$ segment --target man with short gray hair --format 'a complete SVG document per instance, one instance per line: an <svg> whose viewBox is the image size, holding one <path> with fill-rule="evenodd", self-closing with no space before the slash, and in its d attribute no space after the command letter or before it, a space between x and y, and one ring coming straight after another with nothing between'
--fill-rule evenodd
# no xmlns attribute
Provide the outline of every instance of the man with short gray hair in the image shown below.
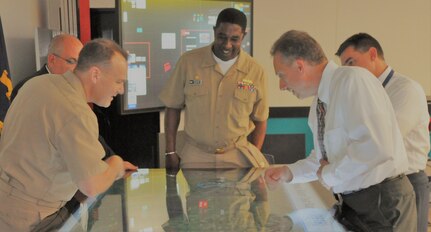
<svg viewBox="0 0 431 232"><path fill-rule="evenodd" d="M56 214L60 214L59 210L73 195L78 189L87 196L93 197L107 190L115 180L121 178L127 170L137 170L135 166L116 155L111 156L103 161L105 152L98 139L98 126L96 117L87 103L93 103L103 107L108 107L115 96L124 92L124 83L127 77L127 53L113 41L104 39L97 39L87 43L81 51L74 71L61 74L47 74L28 81L22 88L7 113L0 143L0 211L0 231L28 231L36 229L40 222L49 216L55 218Z"/></svg>

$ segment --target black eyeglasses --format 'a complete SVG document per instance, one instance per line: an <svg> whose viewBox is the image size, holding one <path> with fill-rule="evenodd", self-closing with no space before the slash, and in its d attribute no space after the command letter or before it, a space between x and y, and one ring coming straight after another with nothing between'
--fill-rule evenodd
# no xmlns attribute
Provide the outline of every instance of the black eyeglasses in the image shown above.
<svg viewBox="0 0 431 232"><path fill-rule="evenodd" d="M77 60L74 58L69 58L67 59L60 56L58 54L52 53L55 57L59 58L67 63L71 65L73 65L77 64Z"/></svg>

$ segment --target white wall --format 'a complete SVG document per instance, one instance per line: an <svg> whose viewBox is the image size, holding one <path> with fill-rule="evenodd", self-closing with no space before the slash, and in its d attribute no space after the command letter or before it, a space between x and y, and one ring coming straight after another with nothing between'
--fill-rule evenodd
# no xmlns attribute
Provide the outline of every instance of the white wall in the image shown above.
<svg viewBox="0 0 431 232"><path fill-rule="evenodd" d="M10 74L12 78L13 84L15 84L20 80L33 73L36 71L35 56L35 47L34 38L35 28L40 27L46 27L47 23L46 8L46 0L0 0L0 12L7 51L10 70Z"/></svg>
<svg viewBox="0 0 431 232"><path fill-rule="evenodd" d="M431 2L427 0L363 0L359 1L349 0L327 0L323 1L309 0L254 0L254 56L265 68L269 76L270 100L271 106L304 106L309 105L311 99L300 101L289 93L278 91L278 80L273 71L272 61L269 51L274 41L283 33L290 29L297 29L307 31L319 41L329 58L339 62L337 57L333 55L341 42L351 35L360 31L369 33L377 38L383 46L387 62L396 70L409 76L419 82L425 90L427 95L431 95ZM2 20L12 79L14 83L35 71L34 31L36 27L47 27L46 0L0 0L0 15ZM100 5L101 0L90 0L90 5ZM115 1L111 0L102 0L110 6Z"/></svg>
<svg viewBox="0 0 431 232"><path fill-rule="evenodd" d="M366 32L377 38L384 49L386 61L397 71L409 76L421 84L427 95L431 95L431 4L429 0L414 0L410 1L398 0L363 0L359 1L349 0L327 0L323 1L307 0L254 0L254 56L264 67L269 75L270 102L271 106L309 106L311 99L297 100L291 93L278 91L278 80L273 71L272 59L269 54L271 46L280 35L288 30L293 29L306 31L310 34L319 42L329 58L339 63L338 57L334 55L340 43L353 34L360 32Z"/></svg>

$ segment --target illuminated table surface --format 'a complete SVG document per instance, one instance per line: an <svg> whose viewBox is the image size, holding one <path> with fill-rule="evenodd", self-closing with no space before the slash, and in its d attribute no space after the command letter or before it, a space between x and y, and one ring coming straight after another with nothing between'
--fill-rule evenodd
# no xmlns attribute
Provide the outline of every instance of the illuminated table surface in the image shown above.
<svg viewBox="0 0 431 232"><path fill-rule="evenodd" d="M107 192L94 199L89 199L67 220L61 231L133 231L140 232L163 231L332 231L344 231L340 225L331 217L330 208L335 202L334 196L317 182L302 184L281 184L274 189L269 190L264 181L264 169L188 169L180 170L177 175L166 175L166 169L140 169L126 178L116 181Z"/></svg>

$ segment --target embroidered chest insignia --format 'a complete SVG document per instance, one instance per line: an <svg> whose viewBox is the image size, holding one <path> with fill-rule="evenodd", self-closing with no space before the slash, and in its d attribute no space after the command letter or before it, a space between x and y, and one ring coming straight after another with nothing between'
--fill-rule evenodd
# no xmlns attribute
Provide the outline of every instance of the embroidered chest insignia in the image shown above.
<svg viewBox="0 0 431 232"><path fill-rule="evenodd" d="M242 81L238 81L237 88L239 89L246 90L252 92L254 92L256 89L255 85L252 83L254 82L248 79L243 79Z"/></svg>

